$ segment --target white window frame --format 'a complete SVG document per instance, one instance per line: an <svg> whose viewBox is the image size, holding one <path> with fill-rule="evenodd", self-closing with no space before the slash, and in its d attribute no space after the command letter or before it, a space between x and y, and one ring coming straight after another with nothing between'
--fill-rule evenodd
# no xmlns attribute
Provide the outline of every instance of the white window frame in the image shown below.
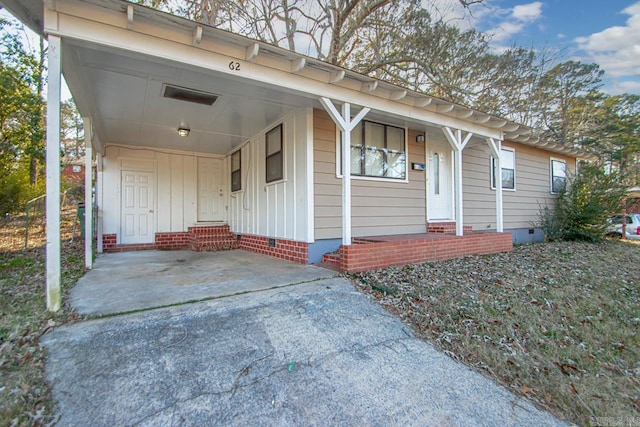
<svg viewBox="0 0 640 427"><path fill-rule="evenodd" d="M408 134L409 132L407 127L399 126L393 124L368 120L363 120L362 123L366 121L377 124L398 128L404 130L404 142L405 164L405 179L395 178L381 177L357 175L351 174L351 180L376 181L399 183L409 183L409 153ZM339 128L336 125L336 177L340 179L343 177L341 169L341 137Z"/></svg>
<svg viewBox="0 0 640 427"><path fill-rule="evenodd" d="M280 122L269 129L264 133L264 145L265 183L267 185L271 185L282 182L286 180L285 148L285 129L284 122ZM275 156L276 154L280 156L281 160L281 176L277 178L270 181L268 180L268 176L267 167L269 158ZM276 152L277 153L271 155L267 155L267 145L268 147L267 138L268 134L277 129L280 128L280 151Z"/></svg>
<svg viewBox="0 0 640 427"><path fill-rule="evenodd" d="M514 184L513 188L509 188L502 186L502 191L508 191L515 192L517 188L516 169L517 171L516 153L516 149L509 147L501 147L501 151L508 151L512 153L513 157L513 166ZM495 165L494 163L495 159L492 155L490 158L490 187L492 190L496 190L495 181L496 176L495 169ZM502 171L500 171L500 179L502 176Z"/></svg>
<svg viewBox="0 0 640 427"><path fill-rule="evenodd" d="M558 192L553 190L553 181L554 177L553 172L553 162L559 162L564 164L565 168L565 177L564 175L565 180L565 184L566 186L567 174L567 161L563 159L551 157L550 160L549 166L550 166L549 172L550 186L550 193L553 194L558 194Z"/></svg>
<svg viewBox="0 0 640 427"><path fill-rule="evenodd" d="M229 176L230 180L230 187L231 193L239 192L243 190L242 179L242 148L238 148L238 149L231 153L229 157L229 166L230 172ZM240 178L240 187L234 191L233 186L233 176L234 172L239 172ZM237 154L239 157L239 169L234 171L233 167L233 156Z"/></svg>

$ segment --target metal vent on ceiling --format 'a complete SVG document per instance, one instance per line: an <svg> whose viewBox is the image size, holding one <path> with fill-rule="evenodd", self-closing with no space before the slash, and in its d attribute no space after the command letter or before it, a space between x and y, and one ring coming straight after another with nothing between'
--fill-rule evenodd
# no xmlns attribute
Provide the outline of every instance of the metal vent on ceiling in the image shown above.
<svg viewBox="0 0 640 427"><path fill-rule="evenodd" d="M168 98L204 105L212 105L220 97L217 95L197 90L183 87L165 84L163 86L163 97Z"/></svg>

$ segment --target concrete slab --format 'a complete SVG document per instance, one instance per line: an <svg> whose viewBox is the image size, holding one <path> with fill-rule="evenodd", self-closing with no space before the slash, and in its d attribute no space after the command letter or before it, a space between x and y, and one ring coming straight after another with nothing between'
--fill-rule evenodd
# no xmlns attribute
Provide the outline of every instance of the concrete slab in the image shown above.
<svg viewBox="0 0 640 427"><path fill-rule="evenodd" d="M84 322L57 328L42 339L50 354L46 367L61 414L59 426L171 426L272 425L276 426L327 425L542 426L567 425L475 371L441 353L428 344L416 338L408 328L367 297L354 289L346 279L334 278L283 288Z"/></svg>
<svg viewBox="0 0 640 427"><path fill-rule="evenodd" d="M104 254L97 257L93 269L85 274L70 291L70 303L78 313L86 315L102 315L120 313L218 297L283 286L335 276L336 273L320 267L296 264L271 257L241 250L213 252L173 251L144 251Z"/></svg>

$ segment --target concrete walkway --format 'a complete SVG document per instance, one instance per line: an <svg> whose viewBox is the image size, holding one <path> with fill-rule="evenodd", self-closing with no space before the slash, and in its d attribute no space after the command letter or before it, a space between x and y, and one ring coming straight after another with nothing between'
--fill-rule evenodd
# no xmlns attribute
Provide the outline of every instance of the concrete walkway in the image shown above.
<svg viewBox="0 0 640 427"><path fill-rule="evenodd" d="M355 290L345 278L332 278L282 288L83 322L57 328L42 339L50 354L46 370L61 412L60 426L215 426L226 425L251 426L348 425L483 426L552 426L564 424L471 369L451 359L415 337L402 323L364 295Z"/></svg>
<svg viewBox="0 0 640 427"><path fill-rule="evenodd" d="M232 295L283 286L325 278L334 277L337 273L323 268L297 264L242 250L211 252L186 251L145 251L105 254L98 256L93 269L83 276L70 291L71 304L79 314L90 315L114 314Z"/></svg>

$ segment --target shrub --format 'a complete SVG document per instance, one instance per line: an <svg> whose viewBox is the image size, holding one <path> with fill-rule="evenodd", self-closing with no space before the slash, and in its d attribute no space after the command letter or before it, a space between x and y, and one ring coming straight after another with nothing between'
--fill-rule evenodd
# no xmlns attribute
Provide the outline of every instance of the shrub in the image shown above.
<svg viewBox="0 0 640 427"><path fill-rule="evenodd" d="M539 226L545 231L545 238L549 241L558 241L562 240L575 241L599 241L604 239L610 216L620 212L626 193L626 188L621 184L617 174L605 173L603 169L594 165L582 165L578 174L568 178L567 184L557 195L555 205L552 209L546 206L541 208L539 215Z"/></svg>

